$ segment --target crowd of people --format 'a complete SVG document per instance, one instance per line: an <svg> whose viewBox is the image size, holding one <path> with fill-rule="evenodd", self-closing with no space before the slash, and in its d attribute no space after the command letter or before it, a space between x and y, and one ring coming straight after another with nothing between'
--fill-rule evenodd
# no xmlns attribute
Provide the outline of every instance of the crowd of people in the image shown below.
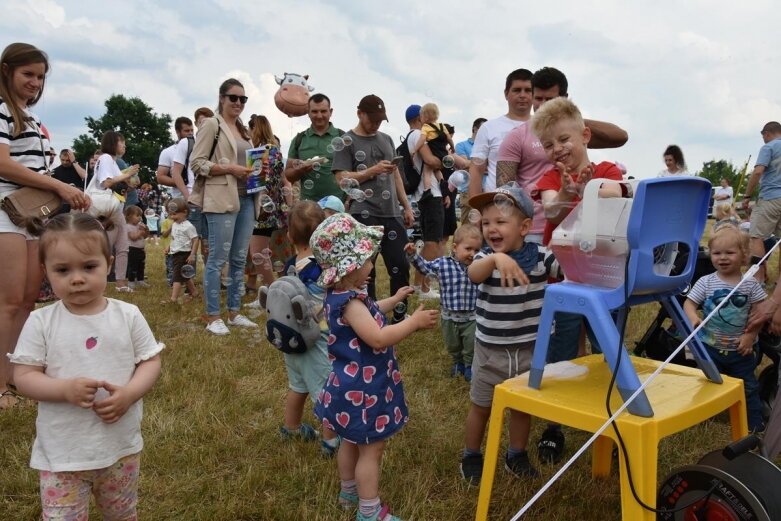
<svg viewBox="0 0 781 521"><path fill-rule="evenodd" d="M590 179L623 180L623 171L613 162L592 163L587 149L621 147L628 133L613 123L586 119L569 97L566 75L554 68L512 70L505 82L506 113L490 119L476 117L469 140L453 143L453 128L440 122L436 104L411 104L404 113L410 131L399 146L380 128L388 118L384 101L372 93L358 101L354 128L341 130L331 124L331 100L323 93L311 95L307 106L311 126L294 137L285 156L266 116L252 114L246 126L242 117L248 98L240 81L228 78L218 87L216 111L203 107L175 120L176 143L161 152L155 180L162 189L137 182L138 165L124 164L125 137L110 130L85 170L67 148L60 155L61 164L50 177L41 123L31 109L42 97L49 65L47 54L31 45L16 43L3 50L0 83L0 198L28 185L57 193L67 206L36 237L0 210L0 246L4 251L0 289L0 384L2 408L11 408L23 395L39 401L38 428L30 465L40 471L43 519L76 516L85 510L92 489L99 509L110 518L131 518L136 508L141 445L139 404L160 375L162 343L158 343L138 307L106 295L111 270L115 297L150 286L145 273L145 246L171 237L165 249L170 295L165 305L204 297L207 334L225 338L236 328L259 328L259 322L242 312L242 296L257 290L258 299L244 306L268 309L264 292L285 274L299 279L318 313L319 335L301 351L301 333L282 324L273 344L283 352L289 383L281 434L285 439L320 440L323 455L336 457L340 482L338 502L361 520L398 520L379 499L380 465L386 441L406 424L409 413L394 345L421 329L440 327L451 362L446 372L471 384L460 473L469 484L479 485L484 464L481 449L496 384L529 370L545 287L565 276L548 247L554 229L579 202ZM765 319L781 329L780 294L768 299L759 281L748 289L743 305L755 308L750 330L733 324L711 326L703 337L722 371L746 379L749 394L753 368L746 369L757 329ZM752 256L760 254L754 243L779 228L775 199L781 192L781 124L768 122L763 132L766 144L747 188L762 190L750 231ZM710 237L715 276L695 287L685 308L690 321L698 323L697 306L707 306L716 292L737 285L749 249L738 227L727 223ZM539 474L528 453L531 417L513 410L505 464L510 473L525 479ZM582 316L559 313L547 362L570 360L587 352ZM539 463L557 463L564 453L565 435L560 425L549 424L536 444ZM666 168L659 177L686 174L682 150L673 144L664 153ZM390 282L390 296L377 296L375 260L381 254ZM33 311L45 275L58 301ZM599 197L627 197L623 184L603 183ZM320 428L301 421L307 399L313 399ZM412 297L440 302L439 310L407 307ZM763 428L751 395L748 421L755 431ZM723 185L717 202L729 205L734 194ZM202 285L196 284L197 259L202 258Z"/></svg>

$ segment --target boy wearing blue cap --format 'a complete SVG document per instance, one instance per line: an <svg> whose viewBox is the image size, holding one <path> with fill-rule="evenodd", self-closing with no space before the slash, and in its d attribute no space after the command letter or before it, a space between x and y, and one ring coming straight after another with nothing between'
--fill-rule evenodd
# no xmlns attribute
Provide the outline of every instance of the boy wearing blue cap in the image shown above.
<svg viewBox="0 0 781 521"><path fill-rule="evenodd" d="M469 200L469 205L481 212L483 237L489 246L476 255L468 270L469 279L479 285L476 307L477 324L470 393L471 405L466 421L464 454L461 463L461 474L470 484L478 485L482 476L483 456L480 450L496 385L529 370L538 329L545 287L549 277L560 278L558 263L547 249L524 239L530 230L534 213L533 204L527 193L514 182L491 192L479 194ZM530 431L531 417L527 414L511 410L509 428L510 437L505 468L519 477L536 477L539 473L530 463L526 449Z"/></svg>

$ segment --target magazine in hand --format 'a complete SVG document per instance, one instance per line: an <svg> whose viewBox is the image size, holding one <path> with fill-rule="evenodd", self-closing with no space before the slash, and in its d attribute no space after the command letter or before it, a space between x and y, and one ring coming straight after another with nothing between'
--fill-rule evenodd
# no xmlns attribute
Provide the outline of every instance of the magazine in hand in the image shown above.
<svg viewBox="0 0 781 521"><path fill-rule="evenodd" d="M265 189L269 175L271 171L272 163L280 153L275 145L263 145L259 147L248 149L246 152L246 165L253 170L247 177L247 194L251 194L259 192Z"/></svg>

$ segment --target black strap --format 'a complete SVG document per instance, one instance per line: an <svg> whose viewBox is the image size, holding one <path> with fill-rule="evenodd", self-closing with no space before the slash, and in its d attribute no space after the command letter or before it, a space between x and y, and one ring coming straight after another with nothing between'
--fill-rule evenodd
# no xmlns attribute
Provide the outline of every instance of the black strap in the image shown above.
<svg viewBox="0 0 781 521"><path fill-rule="evenodd" d="M296 158L300 158L300 147L302 143L304 135L306 131L302 131L297 134L294 141L295 151Z"/></svg>
<svg viewBox="0 0 781 521"><path fill-rule="evenodd" d="M217 132L216 133L214 139L209 156L209 161L213 158L215 151L220 135L221 131L221 127L219 125L219 120L217 120L218 126Z"/></svg>
<svg viewBox="0 0 781 521"><path fill-rule="evenodd" d="M184 165L183 170L183 176L187 175L189 180L188 170L189 166L190 156L194 147L194 143L195 141L194 137L190 136L191 137L187 137L188 141L188 146Z"/></svg>

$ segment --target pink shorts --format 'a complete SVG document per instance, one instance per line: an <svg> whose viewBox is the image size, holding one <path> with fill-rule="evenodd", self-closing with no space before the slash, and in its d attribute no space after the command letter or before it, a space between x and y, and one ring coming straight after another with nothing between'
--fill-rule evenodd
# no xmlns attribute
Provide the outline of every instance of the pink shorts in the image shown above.
<svg viewBox="0 0 781 521"><path fill-rule="evenodd" d="M94 494L97 507L106 521L137 521L136 507L138 496L138 484L140 464L140 452L123 458L108 468L93 470L65 472L40 471L40 489L42 504L42 520L80 521L88 519L90 495Z"/></svg>

